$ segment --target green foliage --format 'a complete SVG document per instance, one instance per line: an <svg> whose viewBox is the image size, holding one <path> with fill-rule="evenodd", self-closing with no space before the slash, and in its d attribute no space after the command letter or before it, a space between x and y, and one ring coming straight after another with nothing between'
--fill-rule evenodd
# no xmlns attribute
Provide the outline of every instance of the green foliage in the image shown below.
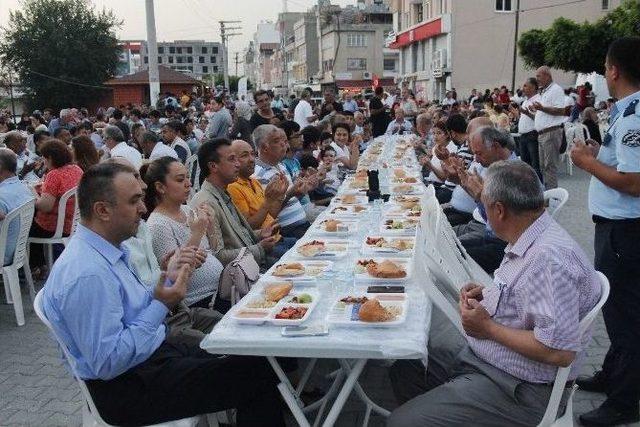
<svg viewBox="0 0 640 427"><path fill-rule="evenodd" d="M238 81L244 76L231 76L230 74L229 79L230 93L234 93L238 91ZM214 86L224 86L224 78L223 74L214 74ZM247 82L247 89L249 90L253 89L253 84L249 79Z"/></svg>
<svg viewBox="0 0 640 427"><path fill-rule="evenodd" d="M0 40L0 61L11 67L19 75L30 108L42 108L46 107L59 108L85 105L103 96L105 90L98 88L111 77L118 61L119 48L114 29L122 24L111 11L104 10L97 12L83 0L25 0L22 4L22 10L11 11L9 23L2 31L5 37Z"/></svg>
<svg viewBox="0 0 640 427"><path fill-rule="evenodd" d="M580 24L565 18L557 18L547 30L533 29L522 34L519 39L518 44L519 53L528 67L534 68L545 65L567 71L587 73L596 72L603 74L605 57L609 44L615 39L626 36L640 36L640 0L625 0L621 5L599 20L593 23L585 22Z"/></svg>

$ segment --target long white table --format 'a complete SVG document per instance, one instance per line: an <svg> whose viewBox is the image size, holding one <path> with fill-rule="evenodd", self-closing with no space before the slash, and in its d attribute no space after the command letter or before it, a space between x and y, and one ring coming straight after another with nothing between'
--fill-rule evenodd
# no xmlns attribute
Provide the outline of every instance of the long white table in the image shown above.
<svg viewBox="0 0 640 427"><path fill-rule="evenodd" d="M320 422L325 408L332 398L337 395L322 426L331 426L335 423L347 399L353 390L366 405L365 425L372 411L386 416L390 413L370 400L358 382L358 378L369 359L393 360L398 359L421 359L426 361L428 333L430 325L431 304L422 290L431 279L415 273L425 270L415 266L421 261L413 253L413 278L404 283L409 303L406 322L396 327L330 327L328 335L290 338L281 336L282 326L240 324L231 318L234 308L220 321L201 343L203 349L214 354L266 356L280 381L278 387L291 412L302 427L311 425L305 414L318 410L313 426ZM371 212L358 219L360 232L348 239L354 243L349 246L349 254L345 258L335 262L329 275L319 279L312 285L320 294L319 302L304 325L324 323L332 305L340 295L362 295L370 283L359 283L354 280L353 267L356 260L360 256L359 245L367 233L376 233L380 220L380 211L375 207ZM305 406L299 397L315 365L317 358L338 359L341 368L334 373L332 384L325 396L313 404ZM292 357L309 359L299 383L293 387L275 357ZM256 297L263 288L260 280L245 298ZM298 258L295 250L291 250L282 258L281 263ZM390 138L386 143L385 152L389 153L396 138ZM406 164L415 165L415 155L404 160ZM315 236L307 234L303 239ZM380 158L391 158L386 154ZM322 221L323 216L315 221Z"/></svg>

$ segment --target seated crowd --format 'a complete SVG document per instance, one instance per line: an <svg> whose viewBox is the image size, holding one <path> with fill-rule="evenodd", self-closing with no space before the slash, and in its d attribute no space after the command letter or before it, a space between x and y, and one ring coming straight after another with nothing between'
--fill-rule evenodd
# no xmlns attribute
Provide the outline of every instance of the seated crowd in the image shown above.
<svg viewBox="0 0 640 427"><path fill-rule="evenodd" d="M375 135L404 135L412 140L423 168L424 182L435 187L437 198L467 253L495 280L495 288L468 283L458 296L463 335L435 308L430 332L428 369L419 361L396 361L389 371L399 406L389 417L389 426L474 425L536 425L546 410L557 368L573 364L568 385L575 380L588 339L579 334L578 324L600 298L600 282L593 267L577 244L546 212L541 179L554 170L542 169L523 138L516 143L508 128L513 117L532 119L535 108L517 107L510 116L493 108L460 111L450 95L443 103L420 108L406 87L388 109L379 89L366 112L349 96L340 104L330 92L315 112L309 103L310 93L304 92L293 111L287 111L265 91L255 93L255 112L242 100L231 112L223 95L211 98L211 113L195 120L190 109L182 110L167 100L164 110L112 109L91 119L86 112L68 109L47 123L41 114L34 114L35 132L27 138L19 131L6 132L0 154L0 218L33 197L36 211L30 236L51 237L56 232L61 196L76 187L81 221L73 232L73 197L67 201L61 234L72 237L48 273L43 251L33 244L30 255L36 276L47 279L43 296L44 312L67 347L105 422L120 425L152 424L236 407L238 426L284 426L283 407L276 385L278 381L263 358L209 355L198 344L230 308L233 302L220 296L223 272L233 261L247 256L263 273L299 240L335 195L346 173L357 168L360 155ZM533 96L532 88L544 77L525 81L523 92ZM4 264L11 262L14 248L7 247ZM596 112L586 109L583 116L597 122ZM561 400L561 412L567 403L568 387ZM17 236L18 224L11 224L10 235ZM482 220L473 219L476 209Z"/></svg>

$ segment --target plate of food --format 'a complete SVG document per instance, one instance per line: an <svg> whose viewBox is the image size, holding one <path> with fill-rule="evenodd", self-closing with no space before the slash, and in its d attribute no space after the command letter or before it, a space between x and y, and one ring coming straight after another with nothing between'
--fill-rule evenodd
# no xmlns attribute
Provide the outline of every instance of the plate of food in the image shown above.
<svg viewBox="0 0 640 427"><path fill-rule="evenodd" d="M357 281L378 282L403 282L411 277L411 260L400 258L375 258L361 258L357 260L354 267L355 271L355 277Z"/></svg>
<svg viewBox="0 0 640 427"><path fill-rule="evenodd" d="M231 316L236 322L247 324L262 324L266 322L271 324L284 326L300 324L306 321L319 300L319 294L313 291L296 292L290 282L274 282L266 284L259 292L252 292L240 301Z"/></svg>
<svg viewBox="0 0 640 427"><path fill-rule="evenodd" d="M412 209L421 209L421 200L419 196L411 195L397 195L392 198L392 205L395 205L400 208L405 210Z"/></svg>
<svg viewBox="0 0 640 427"><path fill-rule="evenodd" d="M368 190L369 187L368 182L368 177L357 177L357 176L348 180L347 187L352 190Z"/></svg>
<svg viewBox="0 0 640 427"><path fill-rule="evenodd" d="M403 293L389 294L375 294L368 293L360 295L350 295L339 297L333 305L327 316L327 322L336 326L363 327L391 327L401 325L406 321L408 304L407 295Z"/></svg>
<svg viewBox="0 0 640 427"><path fill-rule="evenodd" d="M315 239L311 240L306 239L300 240L296 246L296 256L304 258L340 258L345 256L348 252L350 242L346 240Z"/></svg>
<svg viewBox="0 0 640 427"><path fill-rule="evenodd" d="M340 217L357 217L367 213L369 210L369 206L362 204L357 204L343 205L339 204L334 206L329 209L329 214L333 216Z"/></svg>
<svg viewBox="0 0 640 427"><path fill-rule="evenodd" d="M311 228L312 233L333 236L346 236L357 232L358 226L358 221L341 218L327 217L315 222Z"/></svg>
<svg viewBox="0 0 640 427"><path fill-rule="evenodd" d="M422 214L422 208L420 204L412 204L408 203L404 205L412 207L406 208L399 204L392 203L385 213L386 216L398 216L410 218L420 218Z"/></svg>
<svg viewBox="0 0 640 427"><path fill-rule="evenodd" d="M276 279L287 279L296 282L314 281L318 278L323 275L324 272L330 270L334 264L330 261L306 261L302 260L300 261L284 262L278 263L269 270L268 275Z"/></svg>
<svg viewBox="0 0 640 427"><path fill-rule="evenodd" d="M345 194L341 194L333 198L334 202L344 205L364 205L368 204L368 196L361 194L347 193Z"/></svg>
<svg viewBox="0 0 640 427"><path fill-rule="evenodd" d="M413 252L415 245L416 238L414 237L365 236L366 237L362 245L362 253L369 254L382 254L384 253L395 254L399 256L410 256Z"/></svg>
<svg viewBox="0 0 640 427"><path fill-rule="evenodd" d="M380 227L380 232L384 234L409 235L415 234L419 222L419 218L413 218L397 216L385 216L382 220Z"/></svg>
<svg viewBox="0 0 640 427"><path fill-rule="evenodd" d="M405 183L401 184L398 184L391 187L391 192L394 194L420 194L424 193L424 185L420 183L412 184ZM402 178L405 179L407 178Z"/></svg>

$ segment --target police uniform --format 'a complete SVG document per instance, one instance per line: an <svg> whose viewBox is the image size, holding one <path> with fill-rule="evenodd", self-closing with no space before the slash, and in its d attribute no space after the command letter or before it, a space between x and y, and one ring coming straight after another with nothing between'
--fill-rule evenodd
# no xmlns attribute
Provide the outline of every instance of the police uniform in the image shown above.
<svg viewBox="0 0 640 427"><path fill-rule="evenodd" d="M611 293L603 309L603 316L611 344L603 365L602 373L607 389L607 400L605 404L620 410L637 410L640 393L640 198L613 189L592 176L589 189L589 207L595 223L595 268L605 274L610 281ZM640 91L617 101L611 112L610 125L596 159L622 173L640 173Z"/></svg>

